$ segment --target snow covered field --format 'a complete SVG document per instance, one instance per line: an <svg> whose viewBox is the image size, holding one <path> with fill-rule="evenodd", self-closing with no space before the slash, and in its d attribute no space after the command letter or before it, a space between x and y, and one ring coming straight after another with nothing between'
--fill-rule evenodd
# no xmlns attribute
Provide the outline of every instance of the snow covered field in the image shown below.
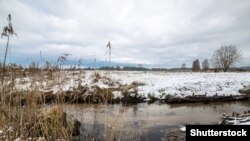
<svg viewBox="0 0 250 141"><path fill-rule="evenodd" d="M130 84L133 82L139 82L145 84L137 87L138 94L144 97L148 97L148 95L154 96L158 98L163 98L169 95L177 97L183 97L193 95L203 95L210 96L217 95L240 95L239 90L240 89L250 84L250 72L238 73L203 73L181 72L155 72L147 71L149 72L137 71L113 71L109 72L105 71L85 71L82 75L76 72L62 72L64 73L60 78L60 83L55 80L37 81L31 78L18 79L15 80L17 89L28 89L31 87L39 88L39 90L52 90L54 94L60 91L65 91L72 90L80 85L87 86L91 89L92 86L99 86L100 88L119 87L119 84ZM95 72L99 73L101 77L99 78L97 82L93 82L93 75ZM121 91L114 91L115 97L121 96ZM115 83L111 86L109 85L110 81ZM111 80L105 79L107 78L111 78ZM74 73L77 75L71 75Z"/></svg>
<svg viewBox="0 0 250 141"><path fill-rule="evenodd" d="M118 80L120 82L124 84L133 82L134 81L138 81L146 84L143 86L139 86L138 91L139 94L146 96L149 94L152 94L159 98L162 95L171 95L179 97L184 97L190 95L205 95L209 96L218 95L237 95L241 94L237 91L241 88L250 84L250 73L202 73L180 72L173 73L167 72L112 72L111 75L112 79Z"/></svg>

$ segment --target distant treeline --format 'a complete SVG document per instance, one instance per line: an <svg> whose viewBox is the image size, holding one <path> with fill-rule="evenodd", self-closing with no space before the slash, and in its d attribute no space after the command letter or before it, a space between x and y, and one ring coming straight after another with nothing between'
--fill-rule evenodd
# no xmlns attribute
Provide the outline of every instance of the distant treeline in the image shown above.
<svg viewBox="0 0 250 141"><path fill-rule="evenodd" d="M38 71L42 69L45 70L61 70L59 69L67 70L106 70L125 71L159 71L178 72L192 72L192 68L153 68L137 67L127 66L123 67L117 66L112 66L110 67L106 66L97 68L91 67L85 67L85 68L73 66L66 67L60 66L57 64L47 64L43 66L39 66L39 64L32 63L32 64L27 67L28 66L24 66L10 63L6 67L6 69L10 70L23 70L21 69L30 70L36 70ZM250 67L248 66L244 67L239 67L231 68L227 71L234 72L239 72L250 71ZM219 72L223 71L222 69L214 68L210 68L206 70L200 70L200 72ZM0 64L0 72L1 72L3 67L1 61Z"/></svg>
<svg viewBox="0 0 250 141"><path fill-rule="evenodd" d="M95 69L98 70L116 70L120 71L118 70L123 71L191 71L191 68L184 68L186 69L178 68L173 68L169 69L165 68L153 68L137 67L131 67L127 66L125 67L102 67ZM84 69L90 70L94 69L92 68L86 68Z"/></svg>
<svg viewBox="0 0 250 141"><path fill-rule="evenodd" d="M153 68L137 67L130 67L126 66L128 67L108 67L92 68L83 68L86 70L109 70L126 71L160 71L177 72L192 72L192 68ZM250 71L250 68L246 67L242 68L230 68L229 71L232 72L237 72ZM219 69L211 68L207 70L205 71L207 72L220 72L223 70Z"/></svg>

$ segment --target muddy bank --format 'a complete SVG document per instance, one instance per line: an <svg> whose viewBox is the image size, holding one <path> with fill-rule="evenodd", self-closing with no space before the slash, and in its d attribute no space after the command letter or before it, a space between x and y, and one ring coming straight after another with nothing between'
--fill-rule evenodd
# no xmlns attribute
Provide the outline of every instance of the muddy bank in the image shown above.
<svg viewBox="0 0 250 141"><path fill-rule="evenodd" d="M203 96L189 96L182 98L169 98L164 100L166 101L164 102L173 104L176 103L194 103L201 102L205 103L214 102L218 102L235 101L247 101L249 98L249 96L245 95L238 95L240 96L236 95L236 96L231 95L229 96L213 96L209 97Z"/></svg>
<svg viewBox="0 0 250 141"><path fill-rule="evenodd" d="M200 95L188 96L180 98L176 97L166 97L162 99L157 98L153 97L146 98L139 95L134 91L122 90L121 93L122 97L114 97L113 92L119 90L114 88L103 88L97 87L91 88L92 90L88 90L88 87L83 87L74 91L70 91L62 92L59 94L54 94L50 91L46 92L32 91L25 91L19 92L19 91L7 93L5 95L5 102L9 103L9 102L13 105L19 103L22 105L29 105L33 103L41 104L46 103L46 104L57 103L69 103L73 104L80 103L88 103L101 104L105 103L112 104L120 104L118 103L127 104L152 103L170 104L193 103L207 103L216 102L239 101L245 101L249 100L250 95L241 95L219 96L212 96L208 97L204 95Z"/></svg>

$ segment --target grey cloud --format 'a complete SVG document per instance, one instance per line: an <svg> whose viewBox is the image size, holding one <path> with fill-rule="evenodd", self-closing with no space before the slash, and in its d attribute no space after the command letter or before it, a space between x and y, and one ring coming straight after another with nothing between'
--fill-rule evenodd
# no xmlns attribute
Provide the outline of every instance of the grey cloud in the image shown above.
<svg viewBox="0 0 250 141"><path fill-rule="evenodd" d="M49 56L56 56L64 52L68 52L79 58L94 58L104 62L107 58L107 51L106 44L110 39L112 46L112 58L114 62L127 63L143 64L154 67L179 67L185 62L189 67L195 58L202 60L206 58L210 59L214 50L225 44L235 44L242 52L244 59L239 65L249 65L250 54L249 50L250 36L250 19L248 18L250 11L250 2L247 0L233 1L235 0L210 0L204 1L198 0L186 1L178 0L174 1L170 0L104 0L53 0L39 0L35 1L29 0L20 1L14 0L0 0L0 26L2 27L7 24L6 17L9 12L13 15L13 24L16 31L19 35L18 39L11 39L12 51L12 55L27 57L36 55L40 50ZM4 47L1 47L0 52L1 56L3 55ZM1 46L5 46L5 40L0 41Z"/></svg>

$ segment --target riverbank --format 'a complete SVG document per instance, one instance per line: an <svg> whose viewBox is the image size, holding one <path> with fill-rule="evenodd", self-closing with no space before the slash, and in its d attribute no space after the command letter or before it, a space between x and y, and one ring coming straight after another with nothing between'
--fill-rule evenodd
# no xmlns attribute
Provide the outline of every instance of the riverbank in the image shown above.
<svg viewBox="0 0 250 141"><path fill-rule="evenodd" d="M207 102L230 101L247 100L249 96L239 93L240 89L250 85L250 72L236 73L202 73L178 72L174 73L164 72L140 72L132 71L134 72L125 71L127 72L117 71L69 71L61 70L58 72L45 72L35 75L28 75L24 77L13 77L5 79L0 89L4 89L7 97L11 96L15 98L16 95L20 96L21 95L22 103L25 103L25 98L27 94L39 95L42 101L46 103L58 102L73 103L108 103L112 104L117 103L124 103L133 104L145 102L153 103L158 101L162 103L180 103Z"/></svg>

